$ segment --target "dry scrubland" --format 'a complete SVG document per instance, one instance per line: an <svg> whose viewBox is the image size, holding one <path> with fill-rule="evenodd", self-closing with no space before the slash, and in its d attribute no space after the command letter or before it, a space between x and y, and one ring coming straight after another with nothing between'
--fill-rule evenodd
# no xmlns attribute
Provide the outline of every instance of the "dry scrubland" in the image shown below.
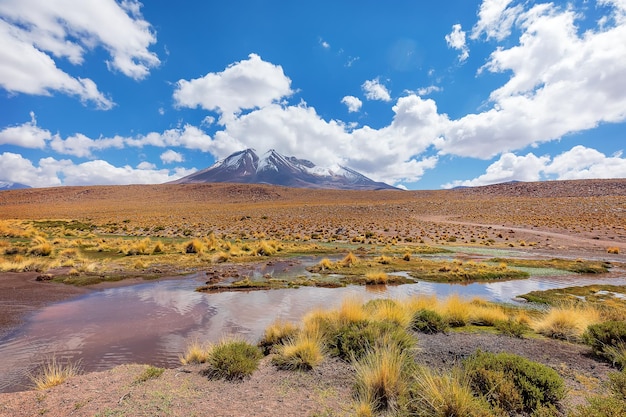
<svg viewBox="0 0 626 417"><path fill-rule="evenodd" d="M447 281L524 278L518 267L539 267L590 273L622 271L626 242L626 179L509 184L472 189L404 192L397 191L359 192L290 189L272 186L231 184L75 187L0 192L0 271L37 271L38 280L87 285L133 277L152 278L200 270L212 270L205 292L227 283L227 290L283 287L303 285L392 284L395 271L407 271L410 278ZM209 346L198 340L183 355L184 366L174 371L145 366L123 366L109 372L71 377L56 387L42 391L0 395L0 415L298 415L321 416L357 415L442 416L623 416L626 409L626 343L626 307L621 286L593 286L525 295L542 308L518 309L474 300L421 298L367 303L349 299L336 311L313 311L299 323L275 323L257 346L241 341L225 341ZM324 259L310 270L321 276L316 282L264 280L258 283L241 276L225 280L221 272L259 260L300 254L318 254ZM468 253L500 249L519 250L519 257L495 259L489 254L477 261L457 254L450 260L424 258L424 254L453 250ZM65 377L66 364L49 363L48 375ZM347 279L338 283L325 278L339 274Z"/></svg>

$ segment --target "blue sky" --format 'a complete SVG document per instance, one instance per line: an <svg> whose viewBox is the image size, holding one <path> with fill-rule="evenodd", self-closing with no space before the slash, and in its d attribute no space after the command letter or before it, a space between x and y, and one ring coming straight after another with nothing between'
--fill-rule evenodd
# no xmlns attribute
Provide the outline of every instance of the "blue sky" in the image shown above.
<svg viewBox="0 0 626 417"><path fill-rule="evenodd" d="M310 160L321 166L345 165L373 178L410 189L434 189L512 181L626 177L626 35L626 0L571 1L453 0L444 2L396 1L234 1L230 2L102 0L0 0L0 159L0 181L18 182L36 187L101 184L163 183L206 167L236 151L250 147L262 153L269 149Z"/></svg>

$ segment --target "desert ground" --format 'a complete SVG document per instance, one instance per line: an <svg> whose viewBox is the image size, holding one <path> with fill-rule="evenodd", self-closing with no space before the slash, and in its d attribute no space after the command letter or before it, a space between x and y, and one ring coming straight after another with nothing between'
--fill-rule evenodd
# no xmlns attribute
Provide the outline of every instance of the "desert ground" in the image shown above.
<svg viewBox="0 0 626 417"><path fill-rule="evenodd" d="M371 260L350 271L365 275L373 262L382 275L404 256L417 263L420 251L452 247L518 250L523 258L545 261L555 258L591 266L595 263L611 265L609 275L624 277L626 254L626 180L588 180L504 184L485 187L434 191L351 191L309 190L260 185L215 184L64 187L5 191L0 193L0 310L0 338L19 326L28 314L47 304L111 286L132 285L145 279L157 279L198 271L213 271L215 284L241 285L245 280L226 279L224 271L240 271L255 263L305 253L341 256L354 253ZM368 415L356 405L354 363L329 356L311 370L288 371L272 365L271 354L250 377L237 382L207 379L201 364L188 364L145 380L140 377L148 365L124 365L105 372L74 376L58 386L42 390L0 394L0 416L188 415L253 416L301 415L318 416ZM478 349L489 352L511 352L549 366L564 379L568 394L549 415L575 415L590 395L608 395L606 384L619 369L591 352L590 348L577 339L563 340L531 332L520 338L500 334L491 327L473 326L437 334L411 333L417 341L411 357L420 365L448 371ZM460 278L455 268L472 277L475 263L456 260L436 268L448 279ZM402 413L400 409L374 410L375 415ZM610 317L626 317L620 303ZM506 415L529 415L526 410ZM257 284L245 281L247 291Z"/></svg>

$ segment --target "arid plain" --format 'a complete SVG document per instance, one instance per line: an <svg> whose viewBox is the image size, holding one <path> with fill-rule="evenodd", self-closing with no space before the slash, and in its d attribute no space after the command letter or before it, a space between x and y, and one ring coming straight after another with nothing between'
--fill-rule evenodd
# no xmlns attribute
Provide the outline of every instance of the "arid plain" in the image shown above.
<svg viewBox="0 0 626 417"><path fill-rule="evenodd" d="M145 279L159 279L203 270L212 275L214 285L228 284L226 289L254 290L312 284L304 282L265 282L262 286L247 279L242 271L247 265L303 254L317 254L344 261L320 263L316 273L328 268L342 275L366 277L338 283L320 280L312 285L387 283L402 261L415 279L467 280L498 279L515 270L514 260L498 258L499 250L519 251L517 258L548 268L560 268L568 262L584 266L586 272L609 265L608 275L624 278L626 254L626 180L586 180L504 184L485 187L434 191L351 191L309 190L260 185L216 184L170 185L96 186L17 190L0 192L0 246L2 265L0 269L0 336L20 325L27 314L47 304L108 286L130 285ZM362 396L355 394L353 364L330 356L311 371L290 372L274 367L268 357L262 360L260 370L241 382L208 381L201 373L202 365L188 365L139 384L133 375L143 372L143 366L123 366L108 372L74 377L59 386L42 391L0 394L0 415L296 415L367 415ZM475 350L516 353L553 367L565 381L569 393L553 408L540 408L548 415L579 415L576 407L585 403L585 394L609 395L605 384L614 368L574 337L555 338L531 331L521 339L492 332L492 326L474 326L441 334L417 334L416 361L437 368L449 368L455 359L467 357ZM434 265L437 276L428 276L419 254L449 250L453 259ZM372 413L416 413L402 404L407 394L400 394L387 405L370 405ZM626 317L623 304L600 300L611 307L606 320ZM468 260L468 254L482 253L485 263ZM525 408L506 415L531 415ZM624 294L624 286L613 288L613 294ZM230 280L219 275L228 270Z"/></svg>

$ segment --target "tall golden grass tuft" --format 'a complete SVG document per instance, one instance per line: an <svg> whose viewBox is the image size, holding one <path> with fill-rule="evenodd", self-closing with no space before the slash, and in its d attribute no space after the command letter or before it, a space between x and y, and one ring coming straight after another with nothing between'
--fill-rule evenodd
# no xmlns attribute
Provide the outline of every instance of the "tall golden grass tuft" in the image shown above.
<svg viewBox="0 0 626 417"><path fill-rule="evenodd" d="M365 284L368 285L383 285L387 283L389 279L388 275L385 272L381 271L372 271L365 274Z"/></svg>
<svg viewBox="0 0 626 417"><path fill-rule="evenodd" d="M439 301L435 295L422 295L411 297L402 303L414 314L422 310L437 310L439 305Z"/></svg>
<svg viewBox="0 0 626 417"><path fill-rule="evenodd" d="M352 266L357 264L358 262L358 258L351 252L349 252L340 262L341 265L345 267L352 267Z"/></svg>
<svg viewBox="0 0 626 417"><path fill-rule="evenodd" d="M471 307L469 303L456 294L454 294L446 299L440 306L440 311L438 311L452 327L461 327L470 322L471 316Z"/></svg>
<svg viewBox="0 0 626 417"><path fill-rule="evenodd" d="M183 246L183 252L189 254L199 254L203 252L204 248L202 242L198 239L194 239L185 243Z"/></svg>
<svg viewBox="0 0 626 417"><path fill-rule="evenodd" d="M569 306L565 305L552 308L543 316L533 321L530 325L535 331L548 337L572 341L578 340L582 335L589 325L596 324L601 321L601 313L596 309L590 306Z"/></svg>
<svg viewBox="0 0 626 417"><path fill-rule="evenodd" d="M437 373L427 368L422 368L415 374L411 392L413 401L409 402L410 411L416 411L418 416L431 417L449 416L480 417L486 417L494 415L489 411L488 406L473 395L469 382L460 369L455 369L448 373Z"/></svg>
<svg viewBox="0 0 626 417"><path fill-rule="evenodd" d="M471 305L472 307L470 317L470 322L473 324L483 326L492 326L499 322L508 320L509 316L501 306L484 302L480 302L476 303L472 302Z"/></svg>
<svg viewBox="0 0 626 417"><path fill-rule="evenodd" d="M344 300L336 313L336 319L341 325L345 324L362 322L366 322L369 318L367 312L364 310L362 302L361 302L355 298L349 298Z"/></svg>
<svg viewBox="0 0 626 417"><path fill-rule="evenodd" d="M392 323L404 329L408 329L412 323L413 317L413 312L404 303L387 300L380 300L383 302L378 302L373 304L371 317L373 320Z"/></svg>
<svg viewBox="0 0 626 417"><path fill-rule="evenodd" d="M190 364L196 364L205 363L208 359L211 349L211 345L202 344L196 340L192 340L187 346L184 353L179 357L181 364L185 365Z"/></svg>
<svg viewBox="0 0 626 417"><path fill-rule="evenodd" d="M42 390L50 388L61 384L71 377L80 374L81 370L80 362L73 363L69 361L65 363L60 362L54 355L44 362L38 372L30 377L31 381L37 389Z"/></svg>
<svg viewBox="0 0 626 417"><path fill-rule="evenodd" d="M407 376L410 371L410 359L407 353L402 351L400 347L392 343L367 353L360 361L355 363L357 397L362 402L371 404L374 412L394 411L398 409L398 400L407 392Z"/></svg>
<svg viewBox="0 0 626 417"><path fill-rule="evenodd" d="M323 342L320 334L308 333L302 333L298 334L295 338L287 340L283 345L278 346L276 356L271 360L275 365L282 369L295 370L309 370L320 364L323 360Z"/></svg>
<svg viewBox="0 0 626 417"><path fill-rule="evenodd" d="M299 330L298 326L288 321L278 320L273 323L265 329L264 334L258 344L258 346L262 348L265 354L269 354L274 346L284 343L288 339L295 337Z"/></svg>
<svg viewBox="0 0 626 417"><path fill-rule="evenodd" d="M620 252L620 248L618 247L611 247L607 248L607 253L612 254L619 254Z"/></svg>
<svg viewBox="0 0 626 417"><path fill-rule="evenodd" d="M332 269L334 268L334 265L332 261L331 261L327 258L323 258L318 264L322 271Z"/></svg>

